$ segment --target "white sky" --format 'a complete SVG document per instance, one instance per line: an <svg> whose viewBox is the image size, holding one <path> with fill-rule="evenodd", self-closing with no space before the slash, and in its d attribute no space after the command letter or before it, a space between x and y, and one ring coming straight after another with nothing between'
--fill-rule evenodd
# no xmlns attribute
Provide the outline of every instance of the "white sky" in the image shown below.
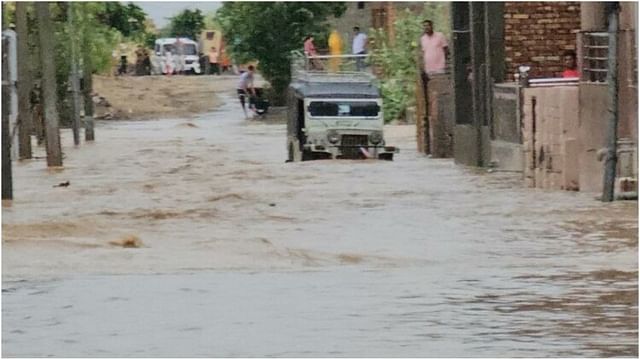
<svg viewBox="0 0 640 359"><path fill-rule="evenodd" d="M177 14L187 8L192 10L199 9L205 14L218 8L222 5L222 2L216 1L165 1L133 1L133 3L141 7L154 22L157 28L161 28L168 24L168 18Z"/></svg>

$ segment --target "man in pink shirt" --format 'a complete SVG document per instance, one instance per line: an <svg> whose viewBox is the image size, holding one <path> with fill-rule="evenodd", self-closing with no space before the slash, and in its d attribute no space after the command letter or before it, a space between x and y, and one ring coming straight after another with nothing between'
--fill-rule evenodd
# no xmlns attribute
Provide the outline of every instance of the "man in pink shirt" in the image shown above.
<svg viewBox="0 0 640 359"><path fill-rule="evenodd" d="M440 32L433 32L433 24L431 20L426 20L423 22L424 32L420 40L422 60L423 64L423 71L428 75L433 74L444 73L446 66L446 60L448 53L448 44L444 35Z"/></svg>

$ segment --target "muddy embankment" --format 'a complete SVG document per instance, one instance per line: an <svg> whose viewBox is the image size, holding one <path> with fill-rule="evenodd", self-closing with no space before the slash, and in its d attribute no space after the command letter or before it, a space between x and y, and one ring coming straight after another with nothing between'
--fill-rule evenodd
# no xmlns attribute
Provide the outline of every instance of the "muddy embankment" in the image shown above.
<svg viewBox="0 0 640 359"><path fill-rule="evenodd" d="M149 119L186 117L211 111L218 107L222 102L219 96L220 92L230 92L234 87L237 80L236 76L94 76L93 80L95 93L94 100L96 104L96 119Z"/></svg>

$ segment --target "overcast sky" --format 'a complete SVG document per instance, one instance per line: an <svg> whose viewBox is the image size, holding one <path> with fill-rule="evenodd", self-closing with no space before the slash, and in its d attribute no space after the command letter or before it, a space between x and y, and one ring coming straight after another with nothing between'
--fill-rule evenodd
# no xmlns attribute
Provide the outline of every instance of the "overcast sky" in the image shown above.
<svg viewBox="0 0 640 359"><path fill-rule="evenodd" d="M217 1L212 1L208 2L202 1L171 1L167 2L155 1L134 1L134 3L142 8L154 22L157 28L161 28L168 24L169 20L167 18L171 17L188 8L192 10L199 9L205 14L220 7L222 3Z"/></svg>

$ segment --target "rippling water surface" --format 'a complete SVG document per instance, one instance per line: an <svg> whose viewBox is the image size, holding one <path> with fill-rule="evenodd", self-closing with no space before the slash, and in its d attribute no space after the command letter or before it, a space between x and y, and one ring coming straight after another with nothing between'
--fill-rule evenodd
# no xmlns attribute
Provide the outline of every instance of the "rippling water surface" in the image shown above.
<svg viewBox="0 0 640 359"><path fill-rule="evenodd" d="M427 159L415 151L415 129L410 126L388 126L387 142L402 149L394 162L324 161L285 164L285 125L243 121L233 99L219 111L193 119L99 123L96 143L65 149L65 170L48 172L42 160L15 164L15 202L3 211L3 356L310 356L638 356L638 271L637 202L599 203L592 194L525 189L516 175L466 169L446 160ZM122 248L126 238L135 238L137 248ZM72 184L65 189L52 186L67 180ZM71 142L70 133L63 133L63 141Z"/></svg>

